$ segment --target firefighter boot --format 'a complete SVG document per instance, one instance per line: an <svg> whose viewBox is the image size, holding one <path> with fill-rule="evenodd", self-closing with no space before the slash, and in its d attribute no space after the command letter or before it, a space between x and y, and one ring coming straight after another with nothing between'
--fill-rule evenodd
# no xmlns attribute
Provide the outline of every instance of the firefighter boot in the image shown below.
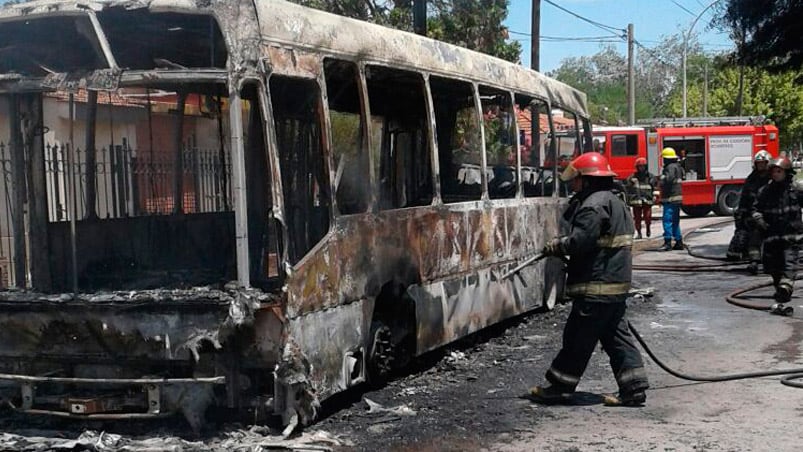
<svg viewBox="0 0 803 452"><path fill-rule="evenodd" d="M673 245L672 250L684 250L685 248L683 243L682 240L678 240L677 242L676 240L674 247Z"/></svg>
<svg viewBox="0 0 803 452"><path fill-rule="evenodd" d="M771 306L769 312L772 314L784 316L791 316L794 310L792 306L789 306L783 303L776 303Z"/></svg>
<svg viewBox="0 0 803 452"><path fill-rule="evenodd" d="M647 223L646 228L646 237L649 238L651 237L651 230L650 225L651 224Z"/></svg>
<svg viewBox="0 0 803 452"><path fill-rule="evenodd" d="M791 300L792 290L791 285L783 283L781 283L776 286L776 291L774 295L774 298L777 303L770 308L770 313L780 315L789 316L793 314L793 307L785 305Z"/></svg>
<svg viewBox="0 0 803 452"><path fill-rule="evenodd" d="M573 391L567 388L557 385L551 385L547 386L535 386L529 389L529 395L532 400L538 403L550 405L555 404L567 404L571 402L571 396Z"/></svg>
<svg viewBox="0 0 803 452"><path fill-rule="evenodd" d="M748 264L747 269L748 273L752 275L757 275L759 270L759 263L755 261L752 261Z"/></svg>
<svg viewBox="0 0 803 452"><path fill-rule="evenodd" d="M669 239L665 239L663 246L660 249L659 247L659 251L669 251L672 249L671 240Z"/></svg>
<svg viewBox="0 0 803 452"><path fill-rule="evenodd" d="M640 228L637 232L636 239L638 240L642 239L642 234Z"/></svg>
<svg viewBox="0 0 803 452"><path fill-rule="evenodd" d="M603 402L605 406L621 406L632 407L643 406L646 401L646 393L642 390L637 390L637 391L625 393L626 392L621 392L618 394L608 394L604 395Z"/></svg>

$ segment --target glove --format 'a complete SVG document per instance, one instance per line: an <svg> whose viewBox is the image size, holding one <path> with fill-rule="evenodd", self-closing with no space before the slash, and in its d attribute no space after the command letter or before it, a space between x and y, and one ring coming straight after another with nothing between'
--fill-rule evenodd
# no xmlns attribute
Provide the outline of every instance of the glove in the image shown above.
<svg viewBox="0 0 803 452"><path fill-rule="evenodd" d="M759 230L764 231L768 230L769 228L769 224L764 220L763 215L759 213L755 213L753 216L753 221L755 225Z"/></svg>
<svg viewBox="0 0 803 452"><path fill-rule="evenodd" d="M562 248L562 243L560 238L553 238L546 244L542 252L546 256L562 256L565 254Z"/></svg>

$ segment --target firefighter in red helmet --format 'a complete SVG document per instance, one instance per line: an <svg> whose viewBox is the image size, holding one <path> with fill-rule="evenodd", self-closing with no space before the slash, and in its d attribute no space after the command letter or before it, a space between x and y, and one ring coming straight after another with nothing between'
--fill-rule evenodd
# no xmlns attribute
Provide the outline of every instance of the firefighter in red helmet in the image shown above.
<svg viewBox="0 0 803 452"><path fill-rule="evenodd" d="M646 227L646 235L649 239L651 235L652 207L654 203L654 193L656 185L656 177L647 171L647 161L644 157L636 158L635 165L635 171L626 181L626 190L628 203L632 208L637 239L642 239L641 229L642 219L644 220Z"/></svg>
<svg viewBox="0 0 803 452"><path fill-rule="evenodd" d="M800 182L793 180L793 171L791 161L786 157L780 157L771 161L769 165L770 182L759 190L750 212L750 221L762 232L763 244L762 264L765 272L771 275L775 289L774 296L776 303L771 309L772 314L792 315L792 307L786 304L791 300L796 273L800 242L803 238L803 222L801 218L801 207L803 203L803 187Z"/></svg>
<svg viewBox="0 0 803 452"><path fill-rule="evenodd" d="M544 403L568 403L596 347L599 342L608 355L619 389L619 394L606 396L605 404L635 406L645 403L648 383L641 356L628 329L626 317L626 299L631 286L632 250L634 227L628 206L615 194L614 173L605 157L598 153L590 152L576 157L561 174L561 180L570 181L575 194L563 218L570 226L567 234L549 241L544 248L544 254L552 256L570 256L567 271L566 292L573 300L572 309L564 329L562 347L545 376L550 385L532 387L529 392L535 400Z"/></svg>

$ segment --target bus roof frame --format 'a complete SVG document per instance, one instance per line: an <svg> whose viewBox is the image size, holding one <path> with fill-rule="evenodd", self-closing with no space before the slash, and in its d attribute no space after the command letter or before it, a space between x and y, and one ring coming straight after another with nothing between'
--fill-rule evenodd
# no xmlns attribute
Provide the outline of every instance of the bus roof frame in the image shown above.
<svg viewBox="0 0 803 452"><path fill-rule="evenodd" d="M305 7L282 0L214 0L206 2L191 0L37 0L27 3L6 5L0 9L0 23L27 17L85 14L93 15L107 8L148 9L153 12L168 12L192 14L207 14L217 19L229 49L229 69L234 78L254 76L248 73L262 68L261 60L270 59L269 46L319 52L331 56L386 64L446 77L468 78L474 82L496 87L504 86L517 92L547 100L552 104L571 110L582 117L588 118L587 99L585 94L563 83L535 71L504 60L426 37ZM104 52L113 69L115 58L105 47ZM102 28L98 34L102 39Z"/></svg>

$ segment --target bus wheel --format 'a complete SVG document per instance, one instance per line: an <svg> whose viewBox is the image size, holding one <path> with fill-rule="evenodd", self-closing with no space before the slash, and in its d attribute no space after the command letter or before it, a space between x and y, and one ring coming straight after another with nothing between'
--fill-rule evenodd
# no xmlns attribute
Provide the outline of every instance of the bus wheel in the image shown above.
<svg viewBox="0 0 803 452"><path fill-rule="evenodd" d="M715 209L716 213L721 216L732 216L735 210L738 206L740 195L740 189L733 186L726 186L720 190Z"/></svg>
<svg viewBox="0 0 803 452"><path fill-rule="evenodd" d="M683 205L685 206L681 206L681 210L687 215L691 217L701 217L707 215L711 211L711 207L707 205L697 205L687 206Z"/></svg>
<svg viewBox="0 0 803 452"><path fill-rule="evenodd" d="M367 362L369 379L373 382L379 382L384 380L392 370L394 357L394 346L392 342L392 333L389 327L380 322L375 321L372 325L371 332L369 353Z"/></svg>
<svg viewBox="0 0 803 452"><path fill-rule="evenodd" d="M406 366L415 355L416 333L416 324L415 303L406 290L407 285L396 283L389 283L384 285L376 299L371 323L371 327L366 343L367 354L366 365L366 375L369 382L375 385L381 385L389 378L391 373Z"/></svg>

